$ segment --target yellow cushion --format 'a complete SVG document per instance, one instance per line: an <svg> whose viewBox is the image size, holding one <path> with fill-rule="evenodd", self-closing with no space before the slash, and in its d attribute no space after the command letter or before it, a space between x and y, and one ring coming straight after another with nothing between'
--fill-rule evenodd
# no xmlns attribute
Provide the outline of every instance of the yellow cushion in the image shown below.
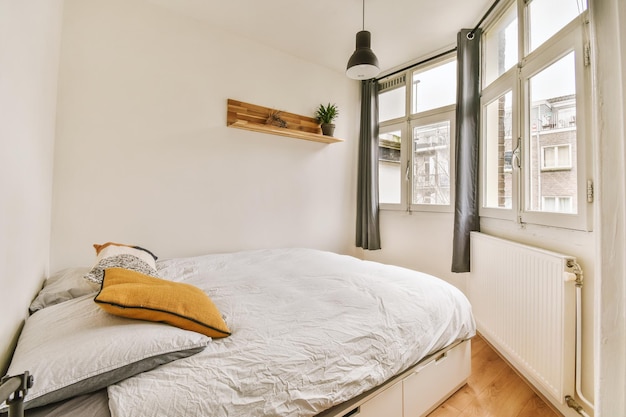
<svg viewBox="0 0 626 417"><path fill-rule="evenodd" d="M112 314L124 317L166 323L181 328L197 332L213 338L227 337L231 334L219 311L212 301L202 290L189 284L174 282L149 276L138 272L122 268L110 268L105 270L104 277L101 290L94 299L102 309Z"/></svg>

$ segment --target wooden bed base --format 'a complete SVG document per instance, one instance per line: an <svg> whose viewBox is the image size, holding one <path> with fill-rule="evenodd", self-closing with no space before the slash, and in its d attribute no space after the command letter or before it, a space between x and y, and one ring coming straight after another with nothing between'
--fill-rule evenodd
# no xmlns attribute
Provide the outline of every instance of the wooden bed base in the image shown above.
<svg viewBox="0 0 626 417"><path fill-rule="evenodd" d="M387 417L422 417L431 412L465 384L471 372L471 344L470 339L453 344L436 353L425 358L416 365L386 382L382 385L346 402L332 408L318 415L317 417L378 417L383 415Z"/></svg>

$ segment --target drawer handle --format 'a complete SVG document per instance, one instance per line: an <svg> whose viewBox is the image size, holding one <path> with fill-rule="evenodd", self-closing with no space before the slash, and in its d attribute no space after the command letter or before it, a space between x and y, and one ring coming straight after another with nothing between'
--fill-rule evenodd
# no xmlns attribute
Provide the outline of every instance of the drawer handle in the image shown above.
<svg viewBox="0 0 626 417"><path fill-rule="evenodd" d="M445 352L435 359L435 362L438 363L448 358L448 351Z"/></svg>
<svg viewBox="0 0 626 417"><path fill-rule="evenodd" d="M434 359L434 360L430 361L424 365L419 367L415 369L413 373L416 374L420 373L423 370L428 367L432 365L436 365L447 358L448 358L448 351L446 351Z"/></svg>
<svg viewBox="0 0 626 417"><path fill-rule="evenodd" d="M343 415L342 417L347 417L354 416L360 413L360 407L361 406L357 407Z"/></svg>

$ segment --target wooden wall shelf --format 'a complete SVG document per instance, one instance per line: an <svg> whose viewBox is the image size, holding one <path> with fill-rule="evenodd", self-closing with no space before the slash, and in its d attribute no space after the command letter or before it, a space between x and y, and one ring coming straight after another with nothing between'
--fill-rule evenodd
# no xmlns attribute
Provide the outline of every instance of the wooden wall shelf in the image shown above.
<svg viewBox="0 0 626 417"><path fill-rule="evenodd" d="M322 135L320 125L315 118L299 115L292 113L280 111L279 116L287 125L284 127L265 123L270 115L278 110L251 104L231 99L228 99L227 114L227 126L247 130L290 137L300 139L324 143L332 143L341 142L343 139Z"/></svg>

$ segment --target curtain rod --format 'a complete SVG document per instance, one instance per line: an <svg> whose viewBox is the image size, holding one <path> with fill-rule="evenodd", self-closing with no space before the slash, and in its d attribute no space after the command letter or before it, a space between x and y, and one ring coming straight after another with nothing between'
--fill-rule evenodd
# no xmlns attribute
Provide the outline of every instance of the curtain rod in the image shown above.
<svg viewBox="0 0 626 417"><path fill-rule="evenodd" d="M495 0L493 4L491 6L483 16L475 27L467 34L469 40L470 36L473 38L473 36L476 31L485 20L493 11L499 2L501 0Z"/></svg>
<svg viewBox="0 0 626 417"><path fill-rule="evenodd" d="M385 75L384 77L376 78L376 82L407 70L411 68L415 67L439 58L448 54L455 52L457 49L456 47L449 50L443 52L434 56L413 64L404 67ZM494 2L487 11L482 17L478 23L467 35L468 39L473 38L473 36L476 31L485 20L493 11L499 2L501 0L495 0Z"/></svg>
<svg viewBox="0 0 626 417"><path fill-rule="evenodd" d="M436 55L415 63L399 69L379 78L376 78L376 82L381 80L397 74L401 72L405 71L409 69L437 59L451 53L455 52L457 49L456 47L449 50L440 53Z"/></svg>

